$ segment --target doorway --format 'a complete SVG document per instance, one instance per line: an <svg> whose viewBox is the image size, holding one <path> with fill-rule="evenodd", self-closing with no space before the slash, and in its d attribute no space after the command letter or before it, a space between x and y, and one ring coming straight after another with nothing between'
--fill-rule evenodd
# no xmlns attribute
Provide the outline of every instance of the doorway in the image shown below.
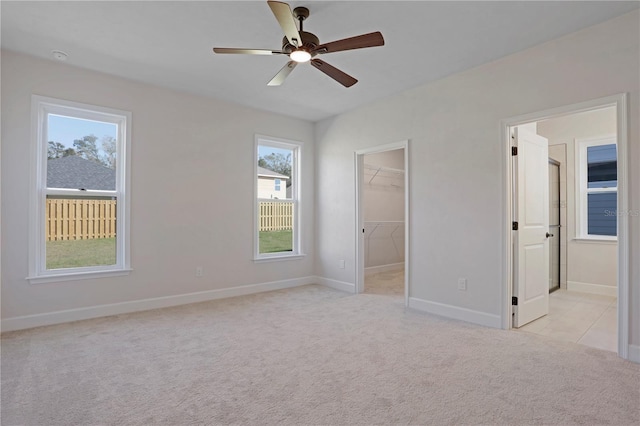
<svg viewBox="0 0 640 426"><path fill-rule="evenodd" d="M515 328L614 351L624 358L628 358L628 223L624 216L617 215L616 211L624 211L628 203L626 187L626 96L620 95L503 121L508 150L505 187L508 201L505 214L509 227L505 240L505 297L503 328ZM529 141L522 142L517 139L521 130L548 139L546 156L543 149L528 149L537 155L535 161L527 152ZM544 167L544 173L523 174L522 169L535 170ZM541 205L543 200L549 205Z"/></svg>
<svg viewBox="0 0 640 426"><path fill-rule="evenodd" d="M561 222L563 207L566 203L562 203L561 192L561 184L567 182L562 182L560 169L561 163L551 157L551 153L549 153L549 168L548 172L549 176L549 231L550 235L549 240L549 292L551 293L561 288L561 273L563 269L561 266L561 236L563 232Z"/></svg>
<svg viewBox="0 0 640 426"><path fill-rule="evenodd" d="M356 270L356 293L368 293L392 296L404 296L406 306L408 299L408 266L409 262L408 245L408 141L358 151L355 153L356 185L356 221L357 225Z"/></svg>

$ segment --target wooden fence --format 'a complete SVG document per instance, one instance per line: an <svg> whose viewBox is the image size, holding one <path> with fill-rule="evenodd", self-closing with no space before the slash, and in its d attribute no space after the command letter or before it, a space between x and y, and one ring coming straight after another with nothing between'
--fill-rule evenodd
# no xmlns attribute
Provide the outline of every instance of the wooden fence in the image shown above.
<svg viewBox="0 0 640 426"><path fill-rule="evenodd" d="M293 224L294 202L259 202L259 231L272 231L289 230L293 229Z"/></svg>
<svg viewBox="0 0 640 426"><path fill-rule="evenodd" d="M88 199L47 199L46 206L46 241L95 239L100 238L112 238L116 236L116 200Z"/></svg>

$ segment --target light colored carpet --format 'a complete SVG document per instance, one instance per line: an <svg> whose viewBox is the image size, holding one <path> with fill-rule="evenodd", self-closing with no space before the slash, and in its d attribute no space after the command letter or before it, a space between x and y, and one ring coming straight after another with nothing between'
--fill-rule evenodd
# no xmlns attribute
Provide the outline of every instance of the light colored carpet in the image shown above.
<svg viewBox="0 0 640 426"><path fill-rule="evenodd" d="M319 286L306 287L8 333L2 335L1 407L2 425L194 425L217 424L294 425L319 424L436 424L600 424L631 425L640 422L640 366L617 358L613 353L530 334L490 329L403 309L402 297L365 294L354 296Z"/></svg>

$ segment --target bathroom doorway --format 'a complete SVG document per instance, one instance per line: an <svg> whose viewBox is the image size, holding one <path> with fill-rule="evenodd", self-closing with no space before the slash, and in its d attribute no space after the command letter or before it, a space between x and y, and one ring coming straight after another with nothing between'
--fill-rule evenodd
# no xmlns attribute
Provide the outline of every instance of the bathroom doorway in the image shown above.
<svg viewBox="0 0 640 426"><path fill-rule="evenodd" d="M561 288L561 236L563 232L561 222L561 191L560 168L560 163L549 156L549 168L548 172L549 176L549 246L550 257L549 264L549 292L551 293Z"/></svg>
<svg viewBox="0 0 640 426"><path fill-rule="evenodd" d="M512 322L510 328L616 352L625 357L627 330L627 279L622 273L627 260L620 256L620 241L626 242L627 228L623 218L615 214L626 202L624 195L624 176L619 165L625 163L625 148L624 129L620 127L619 111L623 102L617 100L599 105L595 103L554 113L541 113L539 118L509 127L511 164L510 173L513 191L511 219L513 223L509 246L515 247L512 256L513 283L509 306ZM520 238L527 244L530 228L538 239L521 249ZM535 248L544 248L544 255L531 256ZM530 267L534 260L545 268ZM531 180L523 171L530 171L535 179ZM544 186L538 183L544 178Z"/></svg>

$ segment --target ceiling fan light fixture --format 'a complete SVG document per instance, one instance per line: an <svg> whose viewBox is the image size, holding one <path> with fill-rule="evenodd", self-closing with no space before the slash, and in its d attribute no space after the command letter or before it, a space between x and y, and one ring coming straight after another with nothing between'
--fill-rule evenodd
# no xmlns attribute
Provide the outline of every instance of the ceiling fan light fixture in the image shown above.
<svg viewBox="0 0 640 426"><path fill-rule="evenodd" d="M311 58L311 54L305 50L299 49L299 50L292 51L290 55L290 59L296 62L301 63L308 62Z"/></svg>
<svg viewBox="0 0 640 426"><path fill-rule="evenodd" d="M214 53L223 54L274 55L280 54L289 56L289 60L276 75L267 84L271 86L280 86L298 63L308 63L345 87L350 87L357 83L356 79L340 70L317 58L316 56L334 52L359 49L384 45L384 38L379 31L321 44L317 36L312 33L303 30L303 22L309 15L309 9L302 7L297 7L292 11L290 6L282 1L266 0L269 6L284 33L281 50L253 49L223 48L213 47Z"/></svg>

